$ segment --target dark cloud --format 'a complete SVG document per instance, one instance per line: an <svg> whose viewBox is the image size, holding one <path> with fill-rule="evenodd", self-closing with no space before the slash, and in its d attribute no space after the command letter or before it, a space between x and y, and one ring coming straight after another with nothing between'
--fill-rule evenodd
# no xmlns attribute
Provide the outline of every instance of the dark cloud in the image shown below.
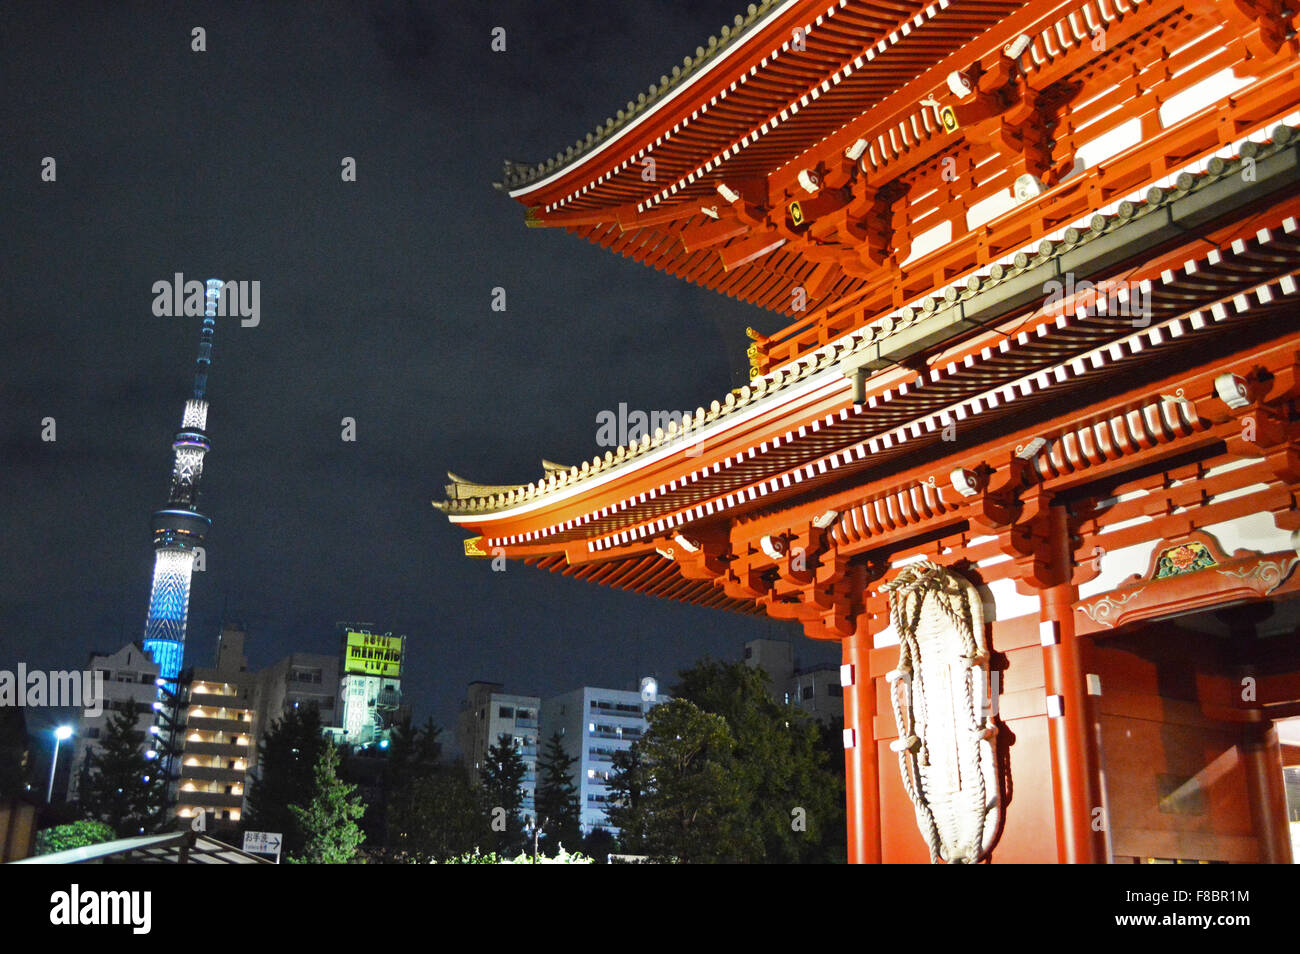
<svg viewBox="0 0 1300 954"><path fill-rule="evenodd" d="M514 565L503 574L461 557L462 534L431 508L448 468L484 481L532 480L543 457L572 462L595 454L596 413L605 408L694 408L744 380L744 326L776 327L776 319L561 234L524 228L522 208L492 189L505 156L538 160L573 142L664 73L738 11L735 1L412 3L378 0L367 4L21 4L0 9L4 189L0 193L6 253L0 261L0 515L0 658L60 669L139 634L145 615L151 557L148 517L166 495L169 446L190 382L198 321L152 316L152 284L173 274L261 281L261 324L219 323L210 385L212 450L201 503L213 520L206 571L195 579L188 658L206 662L223 614L249 624L255 665L294 650L331 650L336 620L371 619L410 636L409 690L418 710L449 724L465 682L482 676L546 694L585 683L620 685L651 669L665 677L702 654L735 655L745 637L791 628L593 587ZM508 52L489 51L492 27L507 28ZM39 441L40 420L57 418L58 442ZM39 181L43 156L57 158L57 183ZM508 312L489 310L492 287L507 288ZM340 441L342 417L357 419L358 441ZM192 27L207 30L207 52L190 51ZM357 182L341 182L340 162L356 159ZM800 640L805 658L832 651Z"/></svg>

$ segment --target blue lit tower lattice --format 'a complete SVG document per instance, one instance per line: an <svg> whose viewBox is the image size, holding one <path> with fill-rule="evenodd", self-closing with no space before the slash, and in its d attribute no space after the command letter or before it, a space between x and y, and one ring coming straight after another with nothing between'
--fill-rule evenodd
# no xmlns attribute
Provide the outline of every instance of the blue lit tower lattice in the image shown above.
<svg viewBox="0 0 1300 954"><path fill-rule="evenodd" d="M208 407L206 388L218 304L223 282L212 278L206 282L205 305L192 398L186 401L181 427L173 443L173 466L167 506L153 514L152 523L155 553L155 562L143 646L160 667L160 677L173 687L182 667L191 581L196 555L212 520L197 511L197 502L205 455L211 446L205 432Z"/></svg>

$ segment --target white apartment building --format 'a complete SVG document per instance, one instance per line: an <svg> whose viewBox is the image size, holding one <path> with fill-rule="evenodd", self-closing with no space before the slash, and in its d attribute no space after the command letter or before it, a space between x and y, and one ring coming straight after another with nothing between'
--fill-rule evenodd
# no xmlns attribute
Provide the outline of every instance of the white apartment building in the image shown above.
<svg viewBox="0 0 1300 954"><path fill-rule="evenodd" d="M609 823L605 813L610 797L608 785L614 754L627 749L644 734L647 727L646 713L653 705L666 701L666 697L650 695L644 700L641 692L590 687L583 687L546 700L542 705L540 736L543 749L553 734L559 734L563 748L575 760L572 777L579 799L581 829L584 835L597 828L603 828L616 835L618 830Z"/></svg>
<svg viewBox="0 0 1300 954"><path fill-rule="evenodd" d="M113 654L91 654L87 670L102 672L104 697L100 714L91 716L82 711L72 744L73 749L69 780L69 800L75 800L78 795L87 756L98 751L98 744L111 718L118 712L134 710L138 713L137 730L146 734L153 720L152 704L158 697L157 681L160 669L139 643L130 642Z"/></svg>

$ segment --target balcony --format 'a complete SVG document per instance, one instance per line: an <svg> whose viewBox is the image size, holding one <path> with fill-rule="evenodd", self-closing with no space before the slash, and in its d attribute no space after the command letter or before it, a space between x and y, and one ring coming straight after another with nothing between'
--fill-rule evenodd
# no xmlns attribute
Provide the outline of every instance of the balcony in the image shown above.
<svg viewBox="0 0 1300 954"><path fill-rule="evenodd" d="M181 790L177 794L177 805L179 809L188 806L204 808L229 809L240 809L243 801L243 794L231 794Z"/></svg>
<svg viewBox="0 0 1300 954"><path fill-rule="evenodd" d="M206 755L212 755L227 758L246 758L249 753L249 747L246 743L242 745L232 742L192 742L187 740L184 744L184 754L201 756Z"/></svg>
<svg viewBox="0 0 1300 954"><path fill-rule="evenodd" d="M588 730L588 738L615 740L634 741L640 738L642 733L639 729L625 729L620 732L613 728L605 727L599 727L594 730Z"/></svg>
<svg viewBox="0 0 1300 954"><path fill-rule="evenodd" d="M182 781L187 780L228 783L242 783L247 775L246 770L236 769L182 765L179 770Z"/></svg>
<svg viewBox="0 0 1300 954"><path fill-rule="evenodd" d="M209 716L207 717L192 717L187 720L186 726L188 731L206 731L239 734L251 731L251 721L244 720L231 717L227 718Z"/></svg>
<svg viewBox="0 0 1300 954"><path fill-rule="evenodd" d="M214 709L218 709L242 703L248 701L234 694L224 695L205 693L191 692L188 699L188 705Z"/></svg>

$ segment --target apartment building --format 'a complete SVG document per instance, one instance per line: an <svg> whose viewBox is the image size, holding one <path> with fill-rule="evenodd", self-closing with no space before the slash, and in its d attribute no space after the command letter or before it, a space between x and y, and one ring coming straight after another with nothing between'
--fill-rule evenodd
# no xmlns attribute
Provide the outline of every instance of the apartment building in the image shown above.
<svg viewBox="0 0 1300 954"><path fill-rule="evenodd" d="M825 664L802 668L797 666L792 643L788 641L760 638L746 642L744 648L744 661L746 665L764 670L769 675L771 696L779 703L796 707L817 719L835 724L843 724L843 702L839 666Z"/></svg>
<svg viewBox="0 0 1300 954"><path fill-rule="evenodd" d="M457 743L466 769L473 781L477 782L489 748L503 735L511 738L525 765L521 814L531 816L535 811L535 797L539 740L540 697L506 693L503 684L477 681L467 687L466 699L462 701L457 723Z"/></svg>
<svg viewBox="0 0 1300 954"><path fill-rule="evenodd" d="M194 669L186 673L182 683L183 739L180 746L175 812L179 818L192 818L201 812L206 813L209 828L232 828L242 818L247 777L256 762L258 733L255 716L256 675L249 673L244 651L245 633L241 627L226 625L219 635L215 667Z"/></svg>

